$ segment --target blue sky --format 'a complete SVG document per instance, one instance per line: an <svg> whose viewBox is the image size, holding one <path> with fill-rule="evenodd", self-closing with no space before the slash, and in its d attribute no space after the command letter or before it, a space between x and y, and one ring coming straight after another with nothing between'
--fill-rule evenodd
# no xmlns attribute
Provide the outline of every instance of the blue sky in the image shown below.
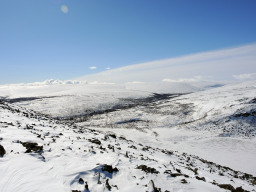
<svg viewBox="0 0 256 192"><path fill-rule="evenodd" d="M256 43L256 0L250 0L174 0L1 0L0 8L0 84L11 83L41 81L52 78L65 80L106 70L106 68L115 68L138 63L180 56L204 51L215 50L247 44ZM91 70L90 67L97 67Z"/></svg>

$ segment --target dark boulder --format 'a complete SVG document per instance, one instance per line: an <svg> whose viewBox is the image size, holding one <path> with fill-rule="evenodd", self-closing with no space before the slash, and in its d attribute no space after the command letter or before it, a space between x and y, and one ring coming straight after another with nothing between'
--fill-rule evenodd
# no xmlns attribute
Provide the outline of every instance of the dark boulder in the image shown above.
<svg viewBox="0 0 256 192"><path fill-rule="evenodd" d="M3 157L6 153L6 152L3 146L1 144L0 147L0 157Z"/></svg>

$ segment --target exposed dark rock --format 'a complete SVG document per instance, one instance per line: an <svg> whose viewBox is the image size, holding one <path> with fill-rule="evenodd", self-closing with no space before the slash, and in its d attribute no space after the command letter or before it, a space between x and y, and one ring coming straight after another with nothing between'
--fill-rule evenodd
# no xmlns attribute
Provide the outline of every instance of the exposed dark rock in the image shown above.
<svg viewBox="0 0 256 192"><path fill-rule="evenodd" d="M106 188L110 191L111 190L111 186L109 184L109 179L107 179L106 182Z"/></svg>
<svg viewBox="0 0 256 192"><path fill-rule="evenodd" d="M233 116L235 117L244 117L255 116L256 115L256 111L252 110L253 111L242 113L238 113Z"/></svg>
<svg viewBox="0 0 256 192"><path fill-rule="evenodd" d="M117 138L115 134L107 134L106 136L105 134L105 139L109 139L107 138L111 137L115 139Z"/></svg>
<svg viewBox="0 0 256 192"><path fill-rule="evenodd" d="M196 175L198 175L198 168L195 168L193 171L195 174Z"/></svg>
<svg viewBox="0 0 256 192"><path fill-rule="evenodd" d="M241 187L237 187L236 189L231 192L250 192L246 190L245 190Z"/></svg>
<svg viewBox="0 0 256 192"><path fill-rule="evenodd" d="M89 191L87 190L89 190L88 184L89 183L85 182L85 190Z"/></svg>
<svg viewBox="0 0 256 192"><path fill-rule="evenodd" d="M196 179L201 180L205 182L207 180L203 177L196 176Z"/></svg>
<svg viewBox="0 0 256 192"><path fill-rule="evenodd" d="M185 184L188 183L186 179L181 179L181 183Z"/></svg>
<svg viewBox="0 0 256 192"><path fill-rule="evenodd" d="M90 142L96 144L101 145L101 141L100 141L97 139L88 139Z"/></svg>
<svg viewBox="0 0 256 192"><path fill-rule="evenodd" d="M218 184L219 187L225 189L232 191L236 190L235 189L232 185L228 184Z"/></svg>
<svg viewBox="0 0 256 192"><path fill-rule="evenodd" d="M137 166L136 169L140 169L145 172L148 173L154 174L153 173L157 174L160 172L158 171L154 168L148 167L145 165L139 165L141 166Z"/></svg>
<svg viewBox="0 0 256 192"><path fill-rule="evenodd" d="M25 142L21 142L22 145L27 149L25 153L29 153L34 152L38 153L42 152L43 148L43 146L38 146L38 144L36 143Z"/></svg>
<svg viewBox="0 0 256 192"><path fill-rule="evenodd" d="M161 188L159 188L155 187L155 185L152 179L151 181L153 189L153 192L161 192Z"/></svg>
<svg viewBox="0 0 256 192"><path fill-rule="evenodd" d="M80 184L84 184L84 180L81 178L79 178L78 183Z"/></svg>
<svg viewBox="0 0 256 192"><path fill-rule="evenodd" d="M3 146L1 144L0 147L0 157L3 157L6 153L6 152Z"/></svg>
<svg viewBox="0 0 256 192"><path fill-rule="evenodd" d="M163 173L168 174L170 174L171 177L174 177L183 176L187 178L189 178L189 176L185 174L179 173L172 173L171 170L167 170Z"/></svg>
<svg viewBox="0 0 256 192"><path fill-rule="evenodd" d="M102 171L106 171L112 174L114 172L118 172L119 171L116 167L114 168L110 165L104 164L102 168Z"/></svg>
<svg viewBox="0 0 256 192"><path fill-rule="evenodd" d="M129 146L129 148L137 149L137 147L133 145Z"/></svg>

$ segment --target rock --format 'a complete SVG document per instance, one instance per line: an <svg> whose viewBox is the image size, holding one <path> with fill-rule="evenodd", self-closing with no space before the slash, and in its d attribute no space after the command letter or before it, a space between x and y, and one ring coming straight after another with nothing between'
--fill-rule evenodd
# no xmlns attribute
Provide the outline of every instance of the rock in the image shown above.
<svg viewBox="0 0 256 192"><path fill-rule="evenodd" d="M114 172L118 172L119 171L116 167L114 168L110 165L104 164L102 168L102 171L106 171L112 174Z"/></svg>
<svg viewBox="0 0 256 192"><path fill-rule="evenodd" d="M101 145L101 141L100 141L97 139L89 139L90 142L98 145Z"/></svg>
<svg viewBox="0 0 256 192"><path fill-rule="evenodd" d="M80 184L84 184L84 180L81 178L79 178L78 183Z"/></svg>
<svg viewBox="0 0 256 192"><path fill-rule="evenodd" d="M42 152L43 148L43 146L38 146L38 144L36 143L25 142L21 142L23 146L27 149L25 153L29 153L34 152L38 153Z"/></svg>
<svg viewBox="0 0 256 192"><path fill-rule="evenodd" d="M109 184L109 179L107 179L106 182L106 188L110 191L111 190L111 186Z"/></svg>
<svg viewBox="0 0 256 192"><path fill-rule="evenodd" d="M136 169L140 169L145 172L148 173L154 174L153 173L157 174L160 172L158 171L154 168L148 167L145 165L139 165L141 166L137 166Z"/></svg>
<svg viewBox="0 0 256 192"><path fill-rule="evenodd" d="M196 176L196 179L201 180L205 182L207 180L203 177Z"/></svg>
<svg viewBox="0 0 256 192"><path fill-rule="evenodd" d="M89 191L87 190L89 190L87 182L85 182L85 190Z"/></svg>
<svg viewBox="0 0 256 192"><path fill-rule="evenodd" d="M186 179L181 179L181 183L185 184L188 183Z"/></svg>
<svg viewBox="0 0 256 192"><path fill-rule="evenodd" d="M228 184L218 184L219 187L225 189L232 191L236 190L235 189L232 185Z"/></svg>
<svg viewBox="0 0 256 192"><path fill-rule="evenodd" d="M0 147L0 157L3 157L6 153L6 152L3 146L1 144Z"/></svg>

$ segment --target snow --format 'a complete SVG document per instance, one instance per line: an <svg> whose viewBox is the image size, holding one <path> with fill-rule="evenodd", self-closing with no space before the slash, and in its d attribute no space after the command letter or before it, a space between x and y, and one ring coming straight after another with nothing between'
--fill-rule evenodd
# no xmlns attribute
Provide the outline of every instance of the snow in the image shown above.
<svg viewBox="0 0 256 192"><path fill-rule="evenodd" d="M254 162L256 157L255 142L256 129L255 124L255 116L243 117L236 117L234 114L249 112L255 108L255 103L250 103L256 97L256 81L229 85L173 98L168 101L162 101L156 102L147 106L139 106L129 109L119 110L109 113L96 115L87 121L78 124L82 126L88 126L95 129L103 131L112 131L119 135L124 135L128 138L145 144L197 155L211 161L239 170L253 174L255 174L256 167ZM126 123L130 120L137 120L136 122Z"/></svg>
<svg viewBox="0 0 256 192"><path fill-rule="evenodd" d="M155 188L161 188L161 191L225 191L211 182L222 184L230 184L236 188L241 186L245 189L251 191L255 191L255 187L251 184L253 177L249 175L249 179L242 179L244 173L235 171L215 164L211 164L196 156L172 151L166 151L166 149L146 146L149 142L150 146L156 142L152 139L148 140L146 145L142 140L138 142L114 135L113 133L105 131L96 131L83 127L77 126L68 122L60 122L12 104L1 103L0 107L1 123L0 121L1 144L5 148L6 153L0 160L0 191L61 191L70 191L74 190L87 191L85 187L87 182L89 191L108 191L107 186L107 180L111 188L111 191L153 191L153 180ZM21 144L25 142L31 142L38 143L38 146L43 146L43 151L39 152L34 151L26 153L26 148ZM149 167L160 173L146 173L138 168L140 164ZM119 170L113 172L104 170L105 163ZM194 168L199 168L196 176L193 170ZM130 135L135 134L134 130L130 130ZM180 172L182 176L171 176L179 173ZM185 179L186 183L181 183L181 179ZM204 177L205 181L197 180ZM84 181L79 183L80 178ZM221 171L222 176L218 175ZM239 177L235 178L236 173Z"/></svg>
<svg viewBox="0 0 256 192"><path fill-rule="evenodd" d="M255 191L256 125L255 113L256 101L256 81L251 81L230 84L226 81L205 81L203 77L192 74L194 76L166 76L170 62L177 67L182 63L186 66L189 60L194 59L191 65L199 67L197 63L231 62L235 53L240 52L234 59L251 58L251 53L255 51L255 46L249 46L249 53L242 48L236 48L228 51L216 52L164 61L160 66L158 62L128 67L123 69L108 70L108 75L119 74L111 79L107 79L103 76L95 75L95 80L89 78L71 81L50 80L40 83L8 85L0 85L0 143L4 148L7 154L0 158L0 191L70 191L75 190L84 191L108 191L109 185L112 191L157 191L154 187L166 191L226 191L217 185L224 184L229 184L236 188L241 186L248 191ZM141 78L135 78L137 72L128 78L129 73L135 69L145 70L145 66L149 67L150 72L141 73ZM28 152L25 142L35 143L44 150ZM152 75L152 82L147 80L152 71L158 72L156 66L167 71L162 76L156 73L157 79ZM119 170L112 173L103 169L107 165ZM116 83L123 74L127 73L123 79L123 84ZM250 77L253 75L242 75L238 77ZM145 173L150 169L152 173Z"/></svg>

